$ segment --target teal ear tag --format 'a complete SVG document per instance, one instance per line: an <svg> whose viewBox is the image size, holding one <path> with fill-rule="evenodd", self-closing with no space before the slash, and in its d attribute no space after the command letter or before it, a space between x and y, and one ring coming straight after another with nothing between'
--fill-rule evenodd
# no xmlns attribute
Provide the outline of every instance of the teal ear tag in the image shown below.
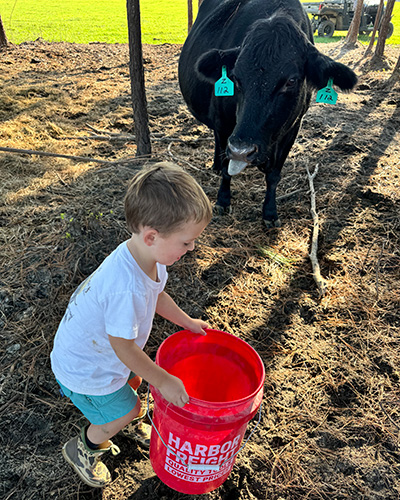
<svg viewBox="0 0 400 500"><path fill-rule="evenodd" d="M227 77L226 72L226 66L222 66L222 76L215 84L214 90L215 92L215 96L233 96L234 94L234 83Z"/></svg>
<svg viewBox="0 0 400 500"><path fill-rule="evenodd" d="M337 103L338 94L337 93L332 87L333 83L333 79L329 79L327 86L317 92L316 102L319 103L326 103L334 105Z"/></svg>

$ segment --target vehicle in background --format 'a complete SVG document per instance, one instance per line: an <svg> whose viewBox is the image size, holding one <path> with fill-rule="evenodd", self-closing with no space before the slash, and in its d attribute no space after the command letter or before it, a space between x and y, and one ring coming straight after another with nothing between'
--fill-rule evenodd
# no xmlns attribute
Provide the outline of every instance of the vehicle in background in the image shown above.
<svg viewBox="0 0 400 500"><path fill-rule="evenodd" d="M353 18L356 2L353 0L325 0L320 2L308 2L302 4L306 12L311 15L311 21L314 33L316 30L319 37L332 37L335 31L348 31ZM378 14L379 0L365 0L363 7L359 31L360 34L368 34L373 31L375 20ZM389 31L387 37L388 38L393 34L394 24L390 23ZM384 12L384 7L379 18L378 32Z"/></svg>

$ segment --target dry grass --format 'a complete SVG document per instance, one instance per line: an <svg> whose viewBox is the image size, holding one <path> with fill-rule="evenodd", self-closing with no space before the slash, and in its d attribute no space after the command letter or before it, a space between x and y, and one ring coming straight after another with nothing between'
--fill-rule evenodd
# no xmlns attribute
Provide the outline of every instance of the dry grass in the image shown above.
<svg viewBox="0 0 400 500"><path fill-rule="evenodd" d="M337 108L312 106L286 165L281 186L279 207L284 228L266 233L261 224L261 205L264 193L262 174L249 171L234 179L234 214L213 220L199 240L196 251L172 267L167 289L189 314L206 317L212 326L236 334L251 344L263 358L267 372L261 424L224 485L204 499L343 499L393 500L399 498L400 356L399 215L399 87L381 91L382 72L363 75L357 92L341 96ZM127 236L121 204L128 179L143 162L136 161L134 141L89 139L93 128L113 133L133 134L126 46L48 44L38 42L1 52L0 134L2 146L49 151L111 160L131 160L112 167L61 159L1 153L0 302L1 341L0 420L2 426L1 495L7 499L90 498L116 499L169 498L188 498L171 490L154 477L147 453L117 437L122 453L109 461L115 481L101 493L81 485L60 457L60 445L77 431L82 420L73 406L60 397L48 363L53 337L73 289ZM174 159L198 179L214 202L219 178L210 170L213 150L211 133L189 115L178 92L176 68L179 46L145 47L145 62L154 159ZM312 227L306 167L319 163L321 169L315 180L317 207L321 223L318 255L323 276L328 280L328 295L319 300L308 256ZM153 357L162 339L176 328L158 318L146 351ZM357 61L353 52L346 61Z"/></svg>

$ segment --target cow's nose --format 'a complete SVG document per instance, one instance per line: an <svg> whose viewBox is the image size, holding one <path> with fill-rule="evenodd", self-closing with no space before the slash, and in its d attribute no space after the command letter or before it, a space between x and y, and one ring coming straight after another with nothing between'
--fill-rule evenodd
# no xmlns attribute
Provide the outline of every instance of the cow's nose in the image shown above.
<svg viewBox="0 0 400 500"><path fill-rule="evenodd" d="M257 145L253 144L243 144L239 146L228 142L227 153L228 158L239 161L243 161L249 163L254 159L254 157L258 151Z"/></svg>

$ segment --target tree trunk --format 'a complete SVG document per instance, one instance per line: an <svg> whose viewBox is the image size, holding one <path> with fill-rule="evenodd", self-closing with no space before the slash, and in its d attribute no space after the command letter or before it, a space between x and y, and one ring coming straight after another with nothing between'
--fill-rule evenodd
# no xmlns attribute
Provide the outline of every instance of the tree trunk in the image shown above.
<svg viewBox="0 0 400 500"><path fill-rule="evenodd" d="M192 27L193 23L193 9L192 0L188 0L187 2L188 6L188 33L189 33Z"/></svg>
<svg viewBox="0 0 400 500"><path fill-rule="evenodd" d="M353 19L350 26L344 42L344 47L348 49L352 49L356 48L357 44L360 25L363 7L363 0L357 0L356 8L354 14Z"/></svg>
<svg viewBox="0 0 400 500"><path fill-rule="evenodd" d="M151 155L151 148L149 126L148 121L147 104L145 88L142 50L141 33L140 10L140 4L139 0L127 0L127 14L129 42L129 51L130 59L129 63L131 84L131 94L137 149L136 156Z"/></svg>
<svg viewBox="0 0 400 500"><path fill-rule="evenodd" d="M0 17L0 49L1 47L5 47L8 45L8 41L6 35L2 21L1 16Z"/></svg>
<svg viewBox="0 0 400 500"><path fill-rule="evenodd" d="M382 21L379 31L379 35L374 55L370 63L380 62L383 58L384 52L385 47L386 39L389 29L389 27L395 2L395 0L388 0Z"/></svg>
<svg viewBox="0 0 400 500"><path fill-rule="evenodd" d="M379 25L379 21L381 16L382 10L384 6L384 0L380 0L380 2L375 20L373 30L369 44L364 55L365 56L369 55L372 51L374 44L376 33Z"/></svg>

